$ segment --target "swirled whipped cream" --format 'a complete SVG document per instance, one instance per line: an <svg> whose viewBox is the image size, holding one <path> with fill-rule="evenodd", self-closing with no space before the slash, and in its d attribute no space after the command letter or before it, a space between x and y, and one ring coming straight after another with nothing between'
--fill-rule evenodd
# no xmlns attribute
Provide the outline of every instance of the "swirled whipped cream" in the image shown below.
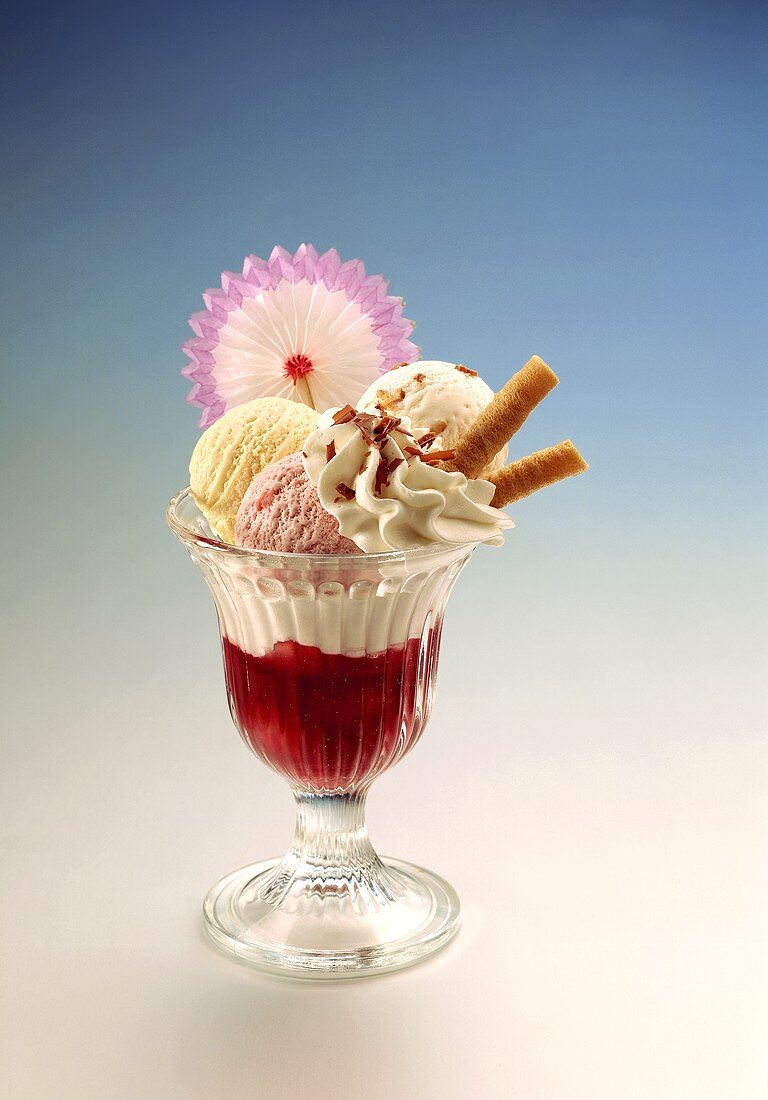
<svg viewBox="0 0 768 1100"><path fill-rule="evenodd" d="M502 530L514 526L509 516L489 505L495 490L491 483L482 479L468 480L462 473L443 469L439 464L452 457L452 452L433 450L434 434L412 426L408 419L360 412L349 406L326 411L304 443L302 454L304 469L317 492L323 508L336 518L341 533L366 553L435 545L485 542L499 546L503 541Z"/></svg>

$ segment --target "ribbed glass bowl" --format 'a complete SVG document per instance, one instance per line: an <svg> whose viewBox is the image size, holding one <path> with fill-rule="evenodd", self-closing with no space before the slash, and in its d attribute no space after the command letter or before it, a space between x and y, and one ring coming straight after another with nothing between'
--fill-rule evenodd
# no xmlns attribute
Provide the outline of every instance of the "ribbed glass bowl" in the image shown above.
<svg viewBox="0 0 768 1100"><path fill-rule="evenodd" d="M444 610L452 586L475 548L471 545L409 550L378 555L322 556L272 553L229 546L216 539L186 488L168 504L167 521L202 572L216 603L231 714L247 746L290 783L298 807L294 842L285 857L250 866L228 875L209 891L204 907L205 928L218 946L241 961L296 975L344 978L409 965L443 945L459 927L459 901L452 887L431 872L399 861L380 859L370 843L364 821L365 797L372 781L411 749L425 728L434 694Z"/></svg>

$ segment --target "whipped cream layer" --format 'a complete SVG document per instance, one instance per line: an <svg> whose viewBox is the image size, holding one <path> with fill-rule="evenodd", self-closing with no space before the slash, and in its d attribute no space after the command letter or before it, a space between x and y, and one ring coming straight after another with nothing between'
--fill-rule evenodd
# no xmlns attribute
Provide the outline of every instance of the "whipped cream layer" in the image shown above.
<svg viewBox="0 0 768 1100"><path fill-rule="evenodd" d="M345 570L341 564L329 574L327 570L290 570L270 572L247 563L221 565L209 557L199 562L215 600L222 634L243 651L258 656L268 653L278 642L289 641L320 649L323 653L355 656L380 652L422 635L439 621L452 584L472 552L468 547L453 548L438 556L431 555L421 570L415 562L406 569L396 563L367 569L367 575L359 569Z"/></svg>
<svg viewBox="0 0 768 1100"><path fill-rule="evenodd" d="M367 553L428 546L485 542L496 546L503 542L502 530L514 526L507 514L489 506L495 490L490 482L479 479L470 481L461 473L442 469L437 463L451 456L452 452L431 450L435 434L412 426L410 420L357 412L349 406L339 410L328 410L305 441L302 454L305 471L315 487L323 507L337 519L341 533Z"/></svg>

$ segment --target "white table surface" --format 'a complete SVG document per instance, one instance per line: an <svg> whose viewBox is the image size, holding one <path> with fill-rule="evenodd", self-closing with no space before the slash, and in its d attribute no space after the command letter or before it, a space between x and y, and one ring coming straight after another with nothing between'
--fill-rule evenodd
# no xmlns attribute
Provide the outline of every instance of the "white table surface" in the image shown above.
<svg viewBox="0 0 768 1100"><path fill-rule="evenodd" d="M283 851L290 837L293 805L286 785L245 752L228 719L209 595L179 547L158 531L152 562L135 559L125 577L137 584L110 603L111 571L82 565L58 605L53 584L46 591L47 635L38 630L35 600L17 602L17 634L6 661L9 718L3 774L2 1094L15 1097L310 1097L739 1098L768 1096L766 1065L766 750L760 708L739 678L739 650L712 650L707 616L669 614L662 634L641 579L622 599L623 579L595 561L588 567L603 575L607 598L596 606L578 553L545 583L532 552L501 585L515 558L475 560L451 600L435 711L430 728L411 756L373 786L368 821L379 850L431 866L455 884L463 900L464 928L443 953L410 971L344 984L279 980L239 967L210 948L201 931L200 902L210 884L230 868Z"/></svg>

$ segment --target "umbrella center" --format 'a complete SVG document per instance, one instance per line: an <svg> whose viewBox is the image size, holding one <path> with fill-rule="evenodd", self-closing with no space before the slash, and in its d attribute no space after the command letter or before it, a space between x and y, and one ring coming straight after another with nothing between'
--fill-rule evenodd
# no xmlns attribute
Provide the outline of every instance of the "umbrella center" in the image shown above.
<svg viewBox="0 0 768 1100"><path fill-rule="evenodd" d="M295 385L299 379L313 370L313 364L311 360L302 353L292 355L285 361L284 366L285 374L291 378Z"/></svg>

